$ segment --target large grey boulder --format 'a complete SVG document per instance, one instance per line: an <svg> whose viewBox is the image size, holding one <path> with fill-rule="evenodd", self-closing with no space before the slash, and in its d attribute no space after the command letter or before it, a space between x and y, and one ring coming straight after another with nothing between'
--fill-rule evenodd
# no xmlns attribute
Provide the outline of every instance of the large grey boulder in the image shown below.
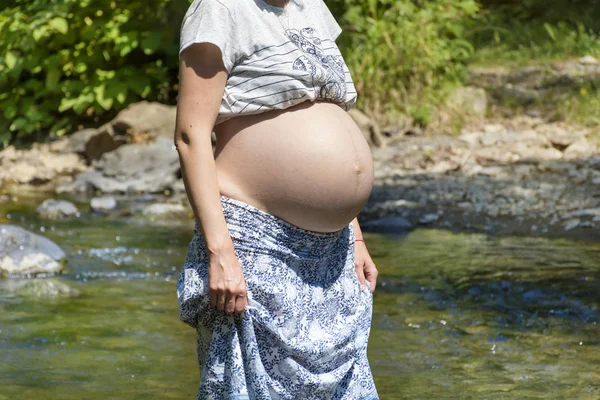
<svg viewBox="0 0 600 400"><path fill-rule="evenodd" d="M158 137L155 141L148 143L137 143L124 145L111 152L103 154L100 159L92 164L92 168L76 176L73 182L61 186L56 190L60 192L67 192L93 190L99 190L105 193L125 192L144 192L157 193L171 188L177 181L180 168L178 154L174 146L172 138Z"/></svg>
<svg viewBox="0 0 600 400"><path fill-rule="evenodd" d="M61 150L61 152L67 152L76 153L84 157L90 162L99 159L105 153L112 151L126 143L125 137L116 135L115 134L111 124L107 124L98 129L83 129L69 136L66 144Z"/></svg>
<svg viewBox="0 0 600 400"><path fill-rule="evenodd" d="M0 224L0 276L23 276L50 275L60 273L63 269L61 262L66 256L62 249L52 241L46 238L28 231L18 226Z"/></svg>
<svg viewBox="0 0 600 400"><path fill-rule="evenodd" d="M58 219L71 217L78 216L79 212L77 208L74 204L70 202L65 200L48 199L38 206L37 211L40 217L48 219Z"/></svg>
<svg viewBox="0 0 600 400"><path fill-rule="evenodd" d="M123 135L127 135L131 137L140 137L143 139L150 138L165 137L173 140L176 117L176 107L163 104L143 101L131 105L119 113L116 118L111 121L111 125L115 131Z"/></svg>
<svg viewBox="0 0 600 400"><path fill-rule="evenodd" d="M66 145L60 151L64 153L76 153L82 155L90 162L98 159L104 154L110 152L127 143L145 142L160 137L173 139L175 126L176 112L176 107L162 104L143 101L131 105L121 112L111 121L97 129L83 129L69 136L66 141Z"/></svg>

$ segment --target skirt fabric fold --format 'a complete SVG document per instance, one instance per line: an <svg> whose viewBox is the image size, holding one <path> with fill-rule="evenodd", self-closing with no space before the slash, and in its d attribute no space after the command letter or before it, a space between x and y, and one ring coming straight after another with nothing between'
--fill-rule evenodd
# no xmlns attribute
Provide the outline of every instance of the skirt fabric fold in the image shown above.
<svg viewBox="0 0 600 400"><path fill-rule="evenodd" d="M241 201L221 195L221 203L237 257L242 267L247 284L249 305L242 314L227 314L216 309L210 303L208 284L208 258L204 239L197 222L177 288L181 320L196 329L198 358L201 378L197 399L208 400L236 399L268 400L272 399L325 400L367 400L378 399L367 358L367 344L371 322L372 296L370 289L362 290L354 268L354 232L351 224L336 232L316 232L303 229Z"/></svg>

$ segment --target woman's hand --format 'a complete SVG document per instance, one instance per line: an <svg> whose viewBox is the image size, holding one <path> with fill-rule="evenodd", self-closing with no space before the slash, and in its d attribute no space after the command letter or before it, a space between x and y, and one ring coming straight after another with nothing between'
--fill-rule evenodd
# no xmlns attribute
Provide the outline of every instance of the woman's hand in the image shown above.
<svg viewBox="0 0 600 400"><path fill-rule="evenodd" d="M375 290L378 273L375 265L370 256L364 241L355 241L355 268L360 283L363 290L366 288L366 283L368 282L372 291Z"/></svg>
<svg viewBox="0 0 600 400"><path fill-rule="evenodd" d="M209 288L211 304L220 310L228 313L237 312L242 312L247 304L247 290L245 280L241 266L232 247L231 249L215 254L209 255Z"/></svg>

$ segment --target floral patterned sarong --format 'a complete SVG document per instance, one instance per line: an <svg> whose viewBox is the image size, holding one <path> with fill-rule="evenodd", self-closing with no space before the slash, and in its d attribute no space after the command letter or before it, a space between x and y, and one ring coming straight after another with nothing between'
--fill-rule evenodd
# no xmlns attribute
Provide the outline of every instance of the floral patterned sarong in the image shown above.
<svg viewBox="0 0 600 400"><path fill-rule="evenodd" d="M226 314L210 305L206 246L197 222L177 288L181 320L197 329L197 347L201 378L197 399L225 399L364 400L378 399L366 354L372 311L372 295L370 289L361 290L354 266L354 234L352 223L337 232L316 232L300 228L244 202L221 195L221 202L231 237L247 283L249 304L242 314Z"/></svg>

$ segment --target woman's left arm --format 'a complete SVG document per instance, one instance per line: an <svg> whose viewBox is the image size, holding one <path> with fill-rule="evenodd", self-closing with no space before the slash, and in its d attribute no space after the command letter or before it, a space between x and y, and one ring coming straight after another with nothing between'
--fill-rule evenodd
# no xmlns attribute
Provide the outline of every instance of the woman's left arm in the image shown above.
<svg viewBox="0 0 600 400"><path fill-rule="evenodd" d="M354 230L355 241L355 267L358 278L364 291L366 287L366 283L368 281L372 292L375 290L378 273L375 265L370 256L365 243L363 240L363 235L356 217L352 222Z"/></svg>

